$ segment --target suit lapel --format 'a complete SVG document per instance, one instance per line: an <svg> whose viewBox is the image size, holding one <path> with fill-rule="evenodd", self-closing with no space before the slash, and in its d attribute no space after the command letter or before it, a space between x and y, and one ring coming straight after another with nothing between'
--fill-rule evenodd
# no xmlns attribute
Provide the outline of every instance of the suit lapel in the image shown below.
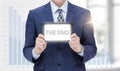
<svg viewBox="0 0 120 71"><path fill-rule="evenodd" d="M53 18L51 9L50 2L45 6L45 8L44 13L46 18L46 22L53 22Z"/></svg>
<svg viewBox="0 0 120 71"><path fill-rule="evenodd" d="M74 6L70 3L68 1L68 8L67 15L66 22L72 22L74 15Z"/></svg>

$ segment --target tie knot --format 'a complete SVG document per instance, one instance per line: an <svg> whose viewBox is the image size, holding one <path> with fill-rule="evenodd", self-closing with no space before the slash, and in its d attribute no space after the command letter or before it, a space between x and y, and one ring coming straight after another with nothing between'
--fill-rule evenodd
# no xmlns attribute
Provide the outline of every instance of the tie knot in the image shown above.
<svg viewBox="0 0 120 71"><path fill-rule="evenodd" d="M57 9L57 13L58 12L60 13L64 11L61 9Z"/></svg>

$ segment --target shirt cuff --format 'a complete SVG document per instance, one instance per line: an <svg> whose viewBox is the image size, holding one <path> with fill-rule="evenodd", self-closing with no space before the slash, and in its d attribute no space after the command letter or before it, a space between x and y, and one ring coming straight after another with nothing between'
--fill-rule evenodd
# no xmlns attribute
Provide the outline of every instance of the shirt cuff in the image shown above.
<svg viewBox="0 0 120 71"><path fill-rule="evenodd" d="M33 57L36 61L40 56L40 55L35 54L34 50L36 49L33 49L32 52Z"/></svg>
<svg viewBox="0 0 120 71"><path fill-rule="evenodd" d="M81 49L82 48L81 52L78 52L78 55L82 56L83 58L84 54L84 47L82 45Z"/></svg>

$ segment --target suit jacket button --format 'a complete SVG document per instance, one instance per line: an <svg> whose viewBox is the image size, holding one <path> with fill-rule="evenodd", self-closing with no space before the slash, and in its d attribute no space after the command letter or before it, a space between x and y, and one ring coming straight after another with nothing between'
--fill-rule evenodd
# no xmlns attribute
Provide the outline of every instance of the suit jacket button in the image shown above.
<svg viewBox="0 0 120 71"><path fill-rule="evenodd" d="M58 62L58 66L61 66L60 62L59 64Z"/></svg>

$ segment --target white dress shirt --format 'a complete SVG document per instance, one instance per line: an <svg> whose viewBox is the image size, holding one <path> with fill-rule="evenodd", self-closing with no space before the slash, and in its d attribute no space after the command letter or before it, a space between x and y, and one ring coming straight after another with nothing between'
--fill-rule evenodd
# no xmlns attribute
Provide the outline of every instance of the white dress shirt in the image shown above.
<svg viewBox="0 0 120 71"><path fill-rule="evenodd" d="M68 1L66 0L64 4L60 7L59 7L50 0L51 9L54 22L58 22L57 18L59 14L57 11L57 9L62 9L64 11L62 13L64 18L64 22L66 22L67 13L68 5ZM34 53L34 49L33 48L32 53L34 59L38 59L40 56L41 55L37 55ZM83 50L84 52L84 47L82 51L83 52L77 53L81 56L85 55L84 54Z"/></svg>

